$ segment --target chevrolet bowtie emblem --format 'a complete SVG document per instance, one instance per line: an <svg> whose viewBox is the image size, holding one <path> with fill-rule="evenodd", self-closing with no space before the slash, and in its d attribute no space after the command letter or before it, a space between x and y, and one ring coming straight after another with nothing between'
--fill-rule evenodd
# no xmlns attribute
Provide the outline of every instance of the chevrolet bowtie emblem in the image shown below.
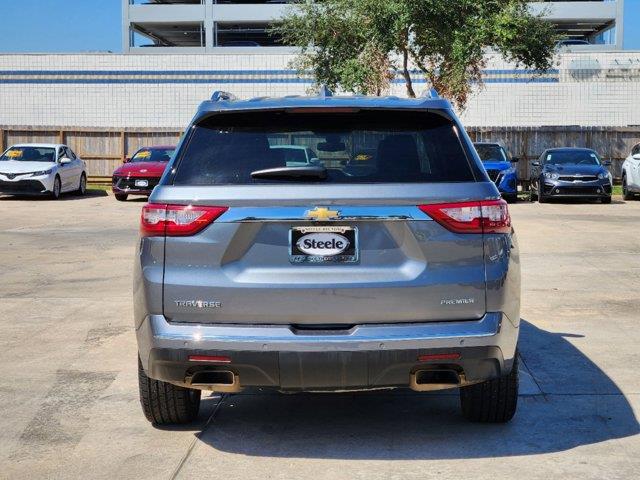
<svg viewBox="0 0 640 480"><path fill-rule="evenodd" d="M313 210L310 210L305 213L305 216L311 218L315 220L326 220L338 218L341 212L337 211L330 210L327 208L321 207L317 207Z"/></svg>

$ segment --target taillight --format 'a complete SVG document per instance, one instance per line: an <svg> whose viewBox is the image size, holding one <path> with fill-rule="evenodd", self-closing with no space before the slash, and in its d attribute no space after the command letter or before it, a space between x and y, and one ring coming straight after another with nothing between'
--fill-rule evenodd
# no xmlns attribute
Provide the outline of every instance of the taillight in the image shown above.
<svg viewBox="0 0 640 480"><path fill-rule="evenodd" d="M141 236L186 236L193 235L203 229L214 221L226 211L229 207L193 206L158 204L146 204L142 209L141 222Z"/></svg>
<svg viewBox="0 0 640 480"><path fill-rule="evenodd" d="M511 221L507 204L503 199L499 200L481 201L420 205L421 210L450 231L457 233L511 233Z"/></svg>

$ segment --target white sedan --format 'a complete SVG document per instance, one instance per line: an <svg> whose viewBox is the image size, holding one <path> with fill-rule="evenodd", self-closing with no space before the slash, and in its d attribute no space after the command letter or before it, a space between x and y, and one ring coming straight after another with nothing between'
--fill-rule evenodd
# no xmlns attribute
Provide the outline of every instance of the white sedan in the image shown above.
<svg viewBox="0 0 640 480"><path fill-rule="evenodd" d="M61 144L19 144L9 148L0 157L0 195L5 194L15 195L22 194L30 195L39 194L46 194L57 200L64 192L75 192L81 195L85 193L87 180L86 163L76 155L68 146Z"/></svg>

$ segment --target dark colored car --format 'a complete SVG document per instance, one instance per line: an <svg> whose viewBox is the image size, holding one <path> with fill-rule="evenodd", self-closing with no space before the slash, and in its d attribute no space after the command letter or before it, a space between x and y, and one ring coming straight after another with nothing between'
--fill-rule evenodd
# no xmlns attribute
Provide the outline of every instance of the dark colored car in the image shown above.
<svg viewBox="0 0 640 480"><path fill-rule="evenodd" d="M138 195L149 196L154 188L158 183L175 150L176 146L153 146L139 149L131 158L125 159L124 165L120 166L114 171L112 179L112 189L116 199L120 201L126 201L129 195Z"/></svg>
<svg viewBox="0 0 640 480"><path fill-rule="evenodd" d="M594 150L583 148L556 148L547 150L540 156L539 160L532 163L530 178L531 185L530 192L530 201L537 199L541 204L552 198L574 198L599 199L604 203L610 203L612 191L612 177L606 167L611 165L611 162L603 162Z"/></svg>
<svg viewBox="0 0 640 480"><path fill-rule="evenodd" d="M505 147L499 143L477 142L474 146L491 180L495 183L504 199L509 202L517 202L517 191L518 177L515 163L518 162L518 158L510 157Z"/></svg>

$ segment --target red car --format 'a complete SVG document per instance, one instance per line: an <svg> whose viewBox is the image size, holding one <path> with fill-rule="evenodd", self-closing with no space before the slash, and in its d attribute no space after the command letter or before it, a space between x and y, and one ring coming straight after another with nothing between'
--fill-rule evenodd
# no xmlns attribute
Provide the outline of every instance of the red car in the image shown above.
<svg viewBox="0 0 640 480"><path fill-rule="evenodd" d="M165 169L175 150L176 146L153 146L139 149L131 158L125 159L124 165L117 168L114 172L112 178L112 189L116 199L119 201L126 201L129 195L140 195L149 196L154 188L158 183Z"/></svg>

